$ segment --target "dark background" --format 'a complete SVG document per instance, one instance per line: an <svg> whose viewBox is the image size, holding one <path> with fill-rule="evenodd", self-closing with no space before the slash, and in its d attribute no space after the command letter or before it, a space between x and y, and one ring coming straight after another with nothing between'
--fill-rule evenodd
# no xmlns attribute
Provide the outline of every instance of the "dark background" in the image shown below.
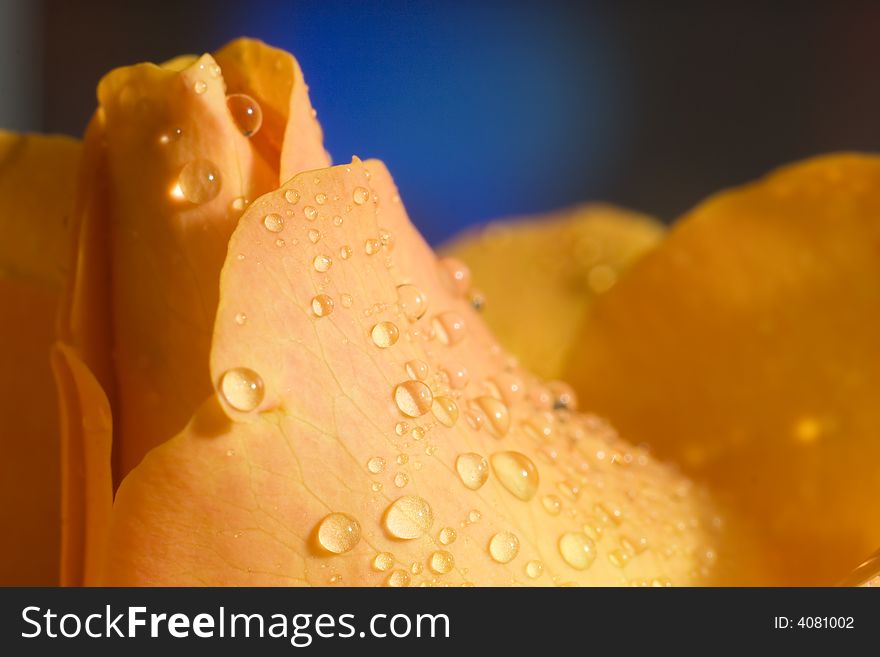
<svg viewBox="0 0 880 657"><path fill-rule="evenodd" d="M752 179L782 163L833 150L880 150L880 3L641 2L359 2L252 0L237 2L0 0L0 127L80 135L93 108L95 83L109 68L145 60L162 61L180 53L209 51L240 35L256 36L293 52L302 65L334 162L346 161L353 154L384 159L394 175L413 219L435 244L464 227L496 217L549 210L583 200L608 200L671 220L713 191Z"/></svg>

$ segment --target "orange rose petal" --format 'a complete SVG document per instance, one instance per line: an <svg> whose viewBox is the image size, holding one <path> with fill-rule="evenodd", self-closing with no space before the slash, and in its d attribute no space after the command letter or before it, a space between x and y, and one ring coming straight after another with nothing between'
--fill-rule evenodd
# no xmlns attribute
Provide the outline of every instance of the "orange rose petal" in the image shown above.
<svg viewBox="0 0 880 657"><path fill-rule="evenodd" d="M262 127L252 138L253 145L279 173L278 185L301 171L329 165L329 157L324 149L322 131L308 98L308 89L297 61L290 53L269 46L258 40L241 38L234 41L215 53L215 57L222 70L229 94L240 93L248 94L259 102L263 116Z"/></svg>
<svg viewBox="0 0 880 657"><path fill-rule="evenodd" d="M647 442L661 455L681 463L689 473L707 483L758 542L759 552L750 556L766 564L767 576L740 572L738 581L772 584L832 584L880 542L876 500L880 498L880 441L880 339L880 158L838 154L783 168L756 183L717 195L683 218L658 249L647 255L593 309L571 361L569 375L580 396L634 440Z"/></svg>
<svg viewBox="0 0 880 657"><path fill-rule="evenodd" d="M577 402L512 365L463 296L449 292L435 257L410 224L390 177L381 162L356 160L348 166L305 172L252 204L233 236L223 271L212 353L212 377L221 394L208 399L184 433L152 450L120 485L115 504L104 584L463 584L657 584L711 581L717 560L710 503L676 474L623 441L599 419L552 406ZM284 218L283 229L275 233L277 215Z"/></svg>
<svg viewBox="0 0 880 657"><path fill-rule="evenodd" d="M204 55L180 71L145 64L114 70L100 82L98 94L101 105L97 118L103 128L91 138L105 141L107 154L106 184L112 192L108 212L111 237L112 277L111 303L118 410L115 455L119 478L131 469L150 448L179 432L211 389L207 360L217 299L217 282L230 236L246 203L277 185L278 171L241 132L227 106L223 72L210 55ZM307 126L297 122L299 107L287 126L265 125L259 132L269 134L276 130L305 134L316 129L309 111ZM323 150L313 166L325 164Z"/></svg>
<svg viewBox="0 0 880 657"><path fill-rule="evenodd" d="M523 366L544 377L553 378L561 376L566 368L569 349L580 333L582 321L593 299L609 290L624 270L658 242L664 231L662 224L644 215L607 205L595 204L557 212L546 216L494 222L479 230L466 233L443 248L442 252L460 259L468 266L472 275L472 292L475 304L487 299L482 315L502 344L519 358Z"/></svg>
<svg viewBox="0 0 880 657"><path fill-rule="evenodd" d="M4 458L0 459L0 524L5 534L0 546L0 585L52 585L58 583L59 501L58 415L48 353L55 336L55 318L64 272L69 235L68 225L81 146L69 138L15 135L0 131L0 306L3 310L0 325L0 419L0 446Z"/></svg>

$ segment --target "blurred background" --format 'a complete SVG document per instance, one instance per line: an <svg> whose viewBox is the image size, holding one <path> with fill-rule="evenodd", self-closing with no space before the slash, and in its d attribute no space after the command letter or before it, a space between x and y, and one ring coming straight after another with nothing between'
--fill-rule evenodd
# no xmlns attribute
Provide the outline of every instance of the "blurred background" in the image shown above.
<svg viewBox="0 0 880 657"><path fill-rule="evenodd" d="M0 128L81 134L95 105L95 83L110 68L144 60L161 61L181 53L210 51L239 35L254 36L290 51L300 60L334 161L343 163L353 154L384 159L394 176L412 216L428 239L436 244L467 226L504 216L546 211L585 200L606 200L671 220L714 191L752 179L785 162L836 149L880 150L880 3L758 3L594 2L343 2L278 0L157 2L126 1L0 0Z"/></svg>

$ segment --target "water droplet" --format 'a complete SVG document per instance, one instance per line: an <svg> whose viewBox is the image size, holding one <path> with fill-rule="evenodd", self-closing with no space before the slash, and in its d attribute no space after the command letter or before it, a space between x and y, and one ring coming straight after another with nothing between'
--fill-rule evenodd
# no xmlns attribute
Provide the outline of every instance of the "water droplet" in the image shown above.
<svg viewBox="0 0 880 657"><path fill-rule="evenodd" d="M237 127L245 137L250 137L257 133L262 125L263 117L262 111L258 102L247 94L231 94L227 96L227 106Z"/></svg>
<svg viewBox="0 0 880 657"><path fill-rule="evenodd" d="M240 212L246 208L249 203L248 199L240 196L233 199L230 204L231 208L235 211Z"/></svg>
<svg viewBox="0 0 880 657"><path fill-rule="evenodd" d="M284 196L287 202L291 204L296 204L300 199L300 194L297 190L293 189L289 189L285 191Z"/></svg>
<svg viewBox="0 0 880 657"><path fill-rule="evenodd" d="M334 300L326 294L318 294L312 300L311 305L313 313L318 317L323 317L332 313L335 305Z"/></svg>
<svg viewBox="0 0 880 657"><path fill-rule="evenodd" d="M409 430L409 424L406 422L398 422L395 427L395 431L398 436L402 436L406 434Z"/></svg>
<svg viewBox="0 0 880 657"><path fill-rule="evenodd" d="M522 380L519 376L509 373L501 373L495 377L493 381L503 401L510 406L515 404L523 398L525 392L525 388Z"/></svg>
<svg viewBox="0 0 880 657"><path fill-rule="evenodd" d="M376 474L383 472L386 466L386 459L377 456L370 459L367 464L367 468L371 473Z"/></svg>
<svg viewBox="0 0 880 657"><path fill-rule="evenodd" d="M477 398L473 401L474 405L482 412L488 429L494 437L500 438L506 435L510 427L510 416L507 406L500 400L490 396L482 396Z"/></svg>
<svg viewBox="0 0 880 657"><path fill-rule="evenodd" d="M379 239L381 243L385 248L387 252L393 251L395 241L393 236L388 230L380 228L379 231Z"/></svg>
<svg viewBox="0 0 880 657"><path fill-rule="evenodd" d="M448 378L450 387L454 389L459 389L463 388L468 384L469 376L467 369L463 366L459 364L456 364L445 367L444 371Z"/></svg>
<svg viewBox="0 0 880 657"><path fill-rule="evenodd" d="M438 574L448 574L454 567L455 561L453 556L449 551L441 550L433 553L430 558L429 566L432 571Z"/></svg>
<svg viewBox="0 0 880 657"><path fill-rule="evenodd" d="M404 473L398 473L394 479L394 483L396 487L401 488L405 487L409 482L409 477Z"/></svg>
<svg viewBox="0 0 880 657"><path fill-rule="evenodd" d="M353 303L353 299L351 295L346 293L343 293L340 298L341 298L341 305L345 308L351 308Z"/></svg>
<svg viewBox="0 0 880 657"><path fill-rule="evenodd" d="M178 127L168 132L164 132L159 136L159 140L160 144L165 145L177 140L182 136L182 130Z"/></svg>
<svg viewBox="0 0 880 657"><path fill-rule="evenodd" d="M435 418L443 425L447 427L452 427L457 422L459 415L459 410L457 404L452 398L445 396L434 397L432 408L432 412Z"/></svg>
<svg viewBox="0 0 880 657"><path fill-rule="evenodd" d="M353 194L353 200L355 204L359 205L363 205L369 198L370 194L368 190L361 186L359 186L354 189Z"/></svg>
<svg viewBox="0 0 880 657"><path fill-rule="evenodd" d="M453 528L449 527L444 527L440 532L438 537L441 544L446 545L452 544L456 540L457 536L457 532Z"/></svg>
<svg viewBox="0 0 880 657"><path fill-rule="evenodd" d="M408 495L399 498L389 506L385 514L384 521L385 528L393 536L400 539L414 539L428 532L433 523L433 513L429 504L419 496Z"/></svg>
<svg viewBox="0 0 880 657"><path fill-rule="evenodd" d="M483 486L487 480L489 475L489 465L486 459L479 454L472 452L461 454L457 457L456 464L456 469L460 479L465 486L472 490L476 490Z"/></svg>
<svg viewBox="0 0 880 657"><path fill-rule="evenodd" d="M615 549L608 554L609 561L616 567L623 568L629 560L629 556L620 549Z"/></svg>
<svg viewBox="0 0 880 657"><path fill-rule="evenodd" d="M313 261L313 265L315 270L321 273L324 273L328 271L332 265L332 260L329 256L323 255L316 255Z"/></svg>
<svg viewBox="0 0 880 657"><path fill-rule="evenodd" d="M527 501L533 497L537 490L539 480L538 471L534 463L522 453L514 451L496 452L490 457L493 470L501 483L508 491L520 500Z"/></svg>
<svg viewBox="0 0 880 657"><path fill-rule="evenodd" d="M449 311L439 314L432 319L432 324L438 340L445 345L453 345L458 343L466 337L466 330L464 320L458 313Z"/></svg>
<svg viewBox="0 0 880 657"><path fill-rule="evenodd" d="M332 219L332 222L334 226L338 227L342 226L344 222L342 217L338 215L334 215Z"/></svg>
<svg viewBox="0 0 880 657"><path fill-rule="evenodd" d="M352 250L350 246L345 245L340 248L339 255L343 260L347 260L352 254Z"/></svg>
<svg viewBox="0 0 880 657"><path fill-rule="evenodd" d="M309 240L313 243L317 243L321 238L321 234L319 230L315 229L309 229L308 236Z"/></svg>
<svg viewBox="0 0 880 657"><path fill-rule="evenodd" d="M495 534L491 539L489 545L489 552L492 559L499 563L506 564L515 558L519 551L519 539L511 532L504 531Z"/></svg>
<svg viewBox="0 0 880 657"><path fill-rule="evenodd" d="M561 555L565 562L575 569L582 570L586 569L591 565L595 558L596 554L595 544L589 537L582 533L578 532L568 532L561 536L558 543L558 547Z"/></svg>
<svg viewBox="0 0 880 657"><path fill-rule="evenodd" d="M528 577L532 579L535 579L539 577L543 574L544 569L543 562L536 560L530 560L526 565L525 570Z"/></svg>
<svg viewBox="0 0 880 657"><path fill-rule="evenodd" d="M394 555L388 552L380 552L373 558L373 567L380 572L385 572L393 566L394 562Z"/></svg>
<svg viewBox="0 0 880 657"><path fill-rule="evenodd" d="M474 523L480 520L482 516L478 510L471 510L468 515L468 523Z"/></svg>
<svg viewBox="0 0 880 657"><path fill-rule="evenodd" d="M374 492L380 492L383 488L383 484L380 482L373 482L371 485L371 490Z"/></svg>
<svg viewBox="0 0 880 657"><path fill-rule="evenodd" d="M415 359L405 363L405 369L408 376L412 379L422 381L426 379L429 373L429 366L421 360Z"/></svg>
<svg viewBox="0 0 880 657"><path fill-rule="evenodd" d="M421 290L414 286L409 284L404 284L397 287L398 299L398 304L400 309L409 320L413 321L417 320L423 316L427 310L428 302L427 298Z"/></svg>
<svg viewBox="0 0 880 657"><path fill-rule="evenodd" d="M433 401L433 396L429 387L422 382L411 380L397 385L394 390L394 399L399 409L406 415L410 417L418 417L428 412L431 408Z"/></svg>
<svg viewBox="0 0 880 657"><path fill-rule="evenodd" d="M204 159L197 159L188 163L182 168L176 184L172 190L171 194L174 198L186 200L194 204L200 204L210 201L219 194L221 187L221 178L218 168L211 162Z"/></svg>
<svg viewBox="0 0 880 657"><path fill-rule="evenodd" d="M194 82L193 87L195 93L200 95L206 92L208 85L204 80L199 79Z"/></svg>
<svg viewBox="0 0 880 657"><path fill-rule="evenodd" d="M364 246L364 250L367 255L373 255L379 252L381 245L380 241L374 238L370 238L365 241Z"/></svg>
<svg viewBox="0 0 880 657"><path fill-rule="evenodd" d="M327 196L324 192L320 192L315 195L315 202L320 205L324 204L327 200Z"/></svg>
<svg viewBox="0 0 880 657"><path fill-rule="evenodd" d="M392 571L386 580L386 585L390 587L406 587L410 585L411 579L409 573L402 569L399 569Z"/></svg>
<svg viewBox="0 0 880 657"><path fill-rule="evenodd" d="M273 233L277 233L282 231L284 227L284 220L279 214L271 213L264 216L263 223L266 229Z"/></svg>
<svg viewBox="0 0 880 657"><path fill-rule="evenodd" d="M239 312L238 314L237 312L234 319L236 324L240 325L244 325L247 321L247 315L244 313Z"/></svg>
<svg viewBox="0 0 880 657"><path fill-rule="evenodd" d="M303 210L304 215L308 221L313 221L317 218L318 212L316 208L312 206L305 206Z"/></svg>
<svg viewBox="0 0 880 657"><path fill-rule="evenodd" d="M407 463L408 463L409 459L408 455L404 453L399 453L396 460L399 465L403 465Z"/></svg>
<svg viewBox="0 0 880 657"><path fill-rule="evenodd" d="M423 439L427 431L422 427L417 426L413 428L413 429L411 434L414 440L419 441Z"/></svg>
<svg viewBox="0 0 880 657"><path fill-rule="evenodd" d="M414 575L420 575L423 571L423 567L421 563L417 562L413 562L410 567L410 572Z"/></svg>
<svg viewBox="0 0 880 657"><path fill-rule="evenodd" d="M562 507L562 503L559 497L555 495L546 495L541 498L542 505L547 513L554 516L559 514Z"/></svg>
<svg viewBox="0 0 880 657"><path fill-rule="evenodd" d="M322 520L318 529L318 541L323 548L332 553L340 554L349 551L359 542L361 535L361 527L357 520L344 513L331 513Z"/></svg>
<svg viewBox="0 0 880 657"><path fill-rule="evenodd" d="M398 341L399 335L399 331L395 323L384 321L374 325L371 331L371 337L375 345L381 348L387 348L392 346Z"/></svg>
<svg viewBox="0 0 880 657"><path fill-rule="evenodd" d="M228 405L237 411L248 412L254 410L262 402L264 395L264 386L262 378L253 370L241 367L228 370L222 375L219 386L221 395Z"/></svg>
<svg viewBox="0 0 880 657"><path fill-rule="evenodd" d="M440 277L444 284L451 293L460 297L464 297L470 289L471 281L471 273L467 265L455 258L445 257L439 260Z"/></svg>

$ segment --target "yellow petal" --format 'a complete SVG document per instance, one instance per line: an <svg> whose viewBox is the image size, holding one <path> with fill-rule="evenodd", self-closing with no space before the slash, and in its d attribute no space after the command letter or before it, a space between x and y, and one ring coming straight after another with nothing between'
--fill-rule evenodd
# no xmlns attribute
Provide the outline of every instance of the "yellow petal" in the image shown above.
<svg viewBox="0 0 880 657"><path fill-rule="evenodd" d="M223 272L211 359L212 379L222 395L209 398L185 432L151 451L123 482L117 494L103 584L376 584L388 582L495 585L612 584L710 581L717 556L710 502L673 471L622 440L597 418L572 411L576 401L512 364L463 295L450 292L433 253L410 224L390 177L381 162L356 160L349 165L307 172L253 203L233 235ZM274 214L284 218L282 231L270 232L264 218Z"/></svg>
<svg viewBox="0 0 880 657"><path fill-rule="evenodd" d="M767 584L829 584L838 581L880 542L880 523L876 522L876 500L880 498L880 441L880 340L880 158L837 154L784 168L756 183L714 196L682 219L658 249L647 255L595 306L573 353L569 375L580 395L635 441L647 441L661 456L680 462L690 474L708 483L738 520L738 531L755 538L758 559L768 566ZM759 576L742 573L740 581L761 581Z"/></svg>
<svg viewBox="0 0 880 657"><path fill-rule="evenodd" d="M58 415L48 353L55 336L55 319L69 240L68 224L81 145L73 140L60 137L19 136L0 131L0 306L3 310L0 325L0 419L0 522L4 535L0 552L0 585L52 585L58 583L59 501Z"/></svg>
<svg viewBox="0 0 880 657"><path fill-rule="evenodd" d="M493 223L478 231L465 233L442 251L464 261L471 270L474 288L485 298L484 318L504 346L519 357L523 365L541 376L552 378L561 376L566 366L568 351L578 336L583 318L592 300L612 287L622 271L658 242L663 232L662 225L647 216L606 205L586 205L547 216Z"/></svg>

